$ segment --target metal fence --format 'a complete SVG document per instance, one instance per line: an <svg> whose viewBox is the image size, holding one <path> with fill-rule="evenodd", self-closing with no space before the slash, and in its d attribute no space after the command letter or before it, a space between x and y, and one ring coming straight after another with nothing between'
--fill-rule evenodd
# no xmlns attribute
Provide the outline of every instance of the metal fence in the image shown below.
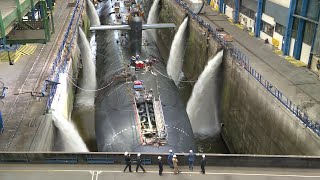
<svg viewBox="0 0 320 180"><path fill-rule="evenodd" d="M44 93L46 92L48 88L50 83L59 81L59 74L65 72L65 70L67 66L69 55L70 55L73 42L78 33L78 26L85 3L85 0L83 0L81 6L80 4L80 0L77 0L77 1L73 10L73 12L66 32L65 32L63 40L60 46L57 54L52 66L52 68L50 72L50 77L49 81L45 81L44 84L42 91ZM52 102L55 96L57 87L56 84L50 84L52 85L50 90L46 108L50 110ZM67 49L67 53L63 56L65 49ZM77 11L78 12L78 16L76 18L76 16ZM67 42L69 38L71 38L69 42ZM73 29L71 28L74 27Z"/></svg>
<svg viewBox="0 0 320 180"><path fill-rule="evenodd" d="M261 74L251 67L249 62L249 58L243 54L240 50L235 47L229 42L228 42L222 37L220 33L211 27L210 24L205 21L188 7L188 5L180 0L175 0L177 4L187 11L190 16L201 25L206 28L215 40L223 46L224 46L225 50L232 58L234 60L239 64L249 73L268 91L286 107L290 111L300 120L300 122L310 129L320 137L320 124L315 121L312 121L304 110L300 108L296 105L288 98L277 88L264 78Z"/></svg>

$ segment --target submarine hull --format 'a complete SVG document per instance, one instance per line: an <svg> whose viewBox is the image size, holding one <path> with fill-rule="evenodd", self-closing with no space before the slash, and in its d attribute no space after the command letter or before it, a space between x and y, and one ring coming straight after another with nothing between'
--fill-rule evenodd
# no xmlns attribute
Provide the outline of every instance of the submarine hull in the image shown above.
<svg viewBox="0 0 320 180"><path fill-rule="evenodd" d="M165 123L165 127L167 132L166 143L160 146L154 145L146 145L143 140L133 89L133 85L130 77L121 77L120 74L127 71L130 63L130 57L134 55L130 49L130 41L123 45L119 42L119 37L126 31L114 30L110 31L96 31L97 51L97 79L99 88L103 88L103 90L97 92L95 102L95 126L97 141L98 151L105 152L121 152L125 151L136 152L168 152L169 148L176 152L186 152L191 149L195 150L193 133L190 122L187 115L185 106L182 102L178 93L178 89L172 80L167 77L165 62L161 61L153 65L153 73L149 72L136 74L135 78L144 82L144 86L152 88L161 101L161 106ZM159 51L148 32L143 31L143 40L144 44L141 49L140 59L145 59L151 56L161 59ZM111 2L108 1L101 5L108 7L102 7L103 11L100 17L102 24L112 24L116 17L112 13Z"/></svg>

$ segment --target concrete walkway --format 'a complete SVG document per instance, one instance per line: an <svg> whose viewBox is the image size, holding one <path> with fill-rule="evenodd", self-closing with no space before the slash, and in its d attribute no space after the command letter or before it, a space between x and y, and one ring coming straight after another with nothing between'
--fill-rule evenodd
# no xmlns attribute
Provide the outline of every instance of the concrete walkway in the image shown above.
<svg viewBox="0 0 320 180"><path fill-rule="evenodd" d="M3 115L4 125L5 129L3 134L0 134L0 151L28 151L39 126L41 119L36 118L44 114L46 98L42 99L42 101L38 101L38 99L31 95L31 92L40 92L43 84L43 79L47 79L43 75L49 68L55 56L55 52L57 49L56 45L62 36L68 22L70 13L73 7L67 7L66 3L62 1L57 1L54 13L55 27L55 34L52 34L51 41L46 44L37 44L37 48L32 55L23 56L11 67L8 62L0 63L0 80L8 87L7 96L3 99L4 105L1 110Z"/></svg>
<svg viewBox="0 0 320 180"><path fill-rule="evenodd" d="M225 180L229 179L234 180L290 180L308 179L313 180L320 178L320 172L316 169L294 169L248 168L226 167L206 167L206 174L204 175L200 174L200 166L195 166L193 172L189 172L188 167L180 167L181 173L177 175L174 175L171 168L170 170L166 165L164 168L163 176L158 175L158 166L144 166L147 172L146 173L138 172L129 173L128 170L124 173L122 172L125 165L56 165L40 164L36 165L30 164L23 165L5 164L0 164L0 180L9 180L13 179L18 180L39 180L43 179L50 180L62 180L66 179L71 180L99 180L110 179L125 180L129 179L134 180L147 180L151 179L155 180L160 179L170 179L177 180L182 179L189 180L193 179L202 180L207 180L211 179L220 180ZM132 170L135 171L135 166L132 166Z"/></svg>
<svg viewBox="0 0 320 180"><path fill-rule="evenodd" d="M257 71L267 80L270 82L295 104L300 105L300 109L308 109L307 113L315 122L320 122L320 82L318 76L313 73L306 68L294 66L282 57L275 54L271 45L266 45L263 40L253 37L246 32L237 27L228 21L226 17L213 10L210 6L205 6L205 14L200 17L210 24L212 28L222 27L226 33L231 35L233 38L232 44L250 59L250 65Z"/></svg>

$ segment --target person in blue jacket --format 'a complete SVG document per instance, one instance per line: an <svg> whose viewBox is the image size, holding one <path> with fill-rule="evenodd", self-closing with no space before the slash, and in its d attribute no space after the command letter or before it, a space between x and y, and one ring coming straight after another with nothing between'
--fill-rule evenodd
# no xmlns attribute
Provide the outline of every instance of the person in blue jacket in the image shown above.
<svg viewBox="0 0 320 180"><path fill-rule="evenodd" d="M173 169L174 168L173 165L173 161L172 161L174 153L173 153L171 149L170 148L169 153L167 160L168 164L170 167L171 168Z"/></svg>
<svg viewBox="0 0 320 180"><path fill-rule="evenodd" d="M189 170L193 171L193 166L195 159L195 152L194 154L192 150L190 150L189 153L188 158Z"/></svg>

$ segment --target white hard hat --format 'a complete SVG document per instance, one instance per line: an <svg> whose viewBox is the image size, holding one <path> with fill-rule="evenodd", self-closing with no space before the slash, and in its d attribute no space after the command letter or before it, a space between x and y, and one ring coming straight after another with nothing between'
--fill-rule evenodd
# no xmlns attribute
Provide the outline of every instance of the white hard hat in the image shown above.
<svg viewBox="0 0 320 180"><path fill-rule="evenodd" d="M173 155L173 157L178 157L175 155Z"/></svg>
<svg viewBox="0 0 320 180"><path fill-rule="evenodd" d="M138 153L137 156L141 156L141 153Z"/></svg>
<svg viewBox="0 0 320 180"><path fill-rule="evenodd" d="M191 150L188 152L193 153L193 151Z"/></svg>
<svg viewBox="0 0 320 180"><path fill-rule="evenodd" d="M128 152L125 152L124 155L128 155Z"/></svg>
<svg viewBox="0 0 320 180"><path fill-rule="evenodd" d="M171 153L172 151L170 148L169 152Z"/></svg>
<svg viewBox="0 0 320 180"><path fill-rule="evenodd" d="M161 156L158 156L159 161L161 158Z"/></svg>
<svg viewBox="0 0 320 180"><path fill-rule="evenodd" d="M206 155L202 155L203 159L205 156Z"/></svg>

